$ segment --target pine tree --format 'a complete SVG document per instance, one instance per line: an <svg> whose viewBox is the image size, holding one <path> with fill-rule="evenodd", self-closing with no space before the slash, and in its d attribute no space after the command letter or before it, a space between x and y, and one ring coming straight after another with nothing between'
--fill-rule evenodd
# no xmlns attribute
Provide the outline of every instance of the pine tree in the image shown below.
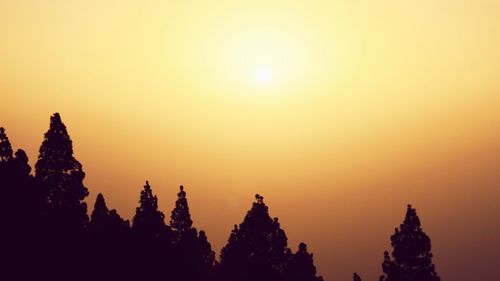
<svg viewBox="0 0 500 281"><path fill-rule="evenodd" d="M14 235L25 235L22 232L30 228L34 231L35 225L39 221L42 210L43 199L41 196L40 189L35 180L31 174L31 168L28 162L28 158L24 150L20 149L15 152L13 157L12 148L4 129L0 127L0 186L2 187L0 191L0 198L4 199L0 205L0 219L7 230L12 230Z"/></svg>
<svg viewBox="0 0 500 281"><path fill-rule="evenodd" d="M133 242L132 252L134 252L132 273L134 278L140 278L141 280L152 279L156 279L167 274L171 274L174 270L175 266L173 254L172 233L171 228L164 223L164 214L158 210L158 199L153 193L148 181L146 181L146 184L141 192L139 205L136 209L136 213L133 219L131 231Z"/></svg>
<svg viewBox="0 0 500 281"><path fill-rule="evenodd" d="M182 280L194 280L199 281L206 280L211 276L214 262L214 254L204 231L197 232L196 228L193 227L193 222L190 216L189 208L185 190L181 184L177 200L174 208L171 214L171 221L170 225L175 233L175 246L178 257L177 274L177 279Z"/></svg>
<svg viewBox="0 0 500 281"><path fill-rule="evenodd" d="M199 232L198 239L198 248L200 252L201 262L201 263L203 267L203 271L205 272L205 276L211 274L211 272L215 263L215 253L212 249L205 232L203 230Z"/></svg>
<svg viewBox="0 0 500 281"><path fill-rule="evenodd" d="M51 218L56 220L58 226L65 226L76 229L82 229L88 220L87 211L87 205L83 200L88 194L87 188L83 185L83 181L85 174L82 169L82 165L74 158L73 153L72 142L64 125L59 114L55 113L50 119L50 129L45 133L45 137L40 149L39 157L35 167L35 176L44 186L46 194L49 212Z"/></svg>
<svg viewBox="0 0 500 281"><path fill-rule="evenodd" d="M422 230L420 221L415 209L408 205L406 216L400 227L395 229L395 233L391 237L391 242L393 249L392 258L387 251L384 254L384 261L382 267L385 275L381 276L380 280L389 281L441 281L436 272L434 264L432 262L431 244L430 239Z"/></svg>
<svg viewBox="0 0 500 281"><path fill-rule="evenodd" d="M119 239L123 236L126 236L129 229L129 225L128 221L122 219L116 211L117 210L109 210L106 205L103 195L100 192L97 197L88 227L89 232L94 236L98 236L97 239L107 239L114 240Z"/></svg>
<svg viewBox="0 0 500 281"><path fill-rule="evenodd" d="M165 224L164 220L165 216L162 212L158 210L158 201L157 196L153 195L151 187L148 181L146 181L146 185L144 185L144 190L141 191L140 200L140 206L136 208L136 213L133 219L132 231L135 235L143 238L152 239L163 237L170 232L170 228Z"/></svg>
<svg viewBox="0 0 500 281"><path fill-rule="evenodd" d="M35 227L34 224L39 224L43 210L43 206L44 200L42 191L38 183L31 174L31 168L28 162L28 158L24 150L20 149L15 152L15 156L10 162L9 170L10 170L11 187L12 191L15 195L14 196L19 198L24 204L17 204L18 211L23 214L24 218L28 220L31 227ZM27 220L20 220L26 224Z"/></svg>
<svg viewBox="0 0 500 281"><path fill-rule="evenodd" d="M175 207L172 212L171 217L170 225L174 231L181 235L192 228L193 223L190 216L189 208L186 196L186 191L185 193L184 188L181 184L180 189L178 194L178 198L176 202Z"/></svg>
<svg viewBox="0 0 500 281"><path fill-rule="evenodd" d="M87 228L88 234L88 243L89 261L90 265L88 271L88 276L95 279L95 276L101 276L102 280L122 279L127 277L127 272L122 270L130 263L130 257L128 256L129 230L129 223L121 218L115 210L109 210L106 205L103 195L99 193L96 200L89 224Z"/></svg>
<svg viewBox="0 0 500 281"><path fill-rule="evenodd" d="M11 145L3 127L0 127L0 164L10 161L13 157L13 151Z"/></svg>
<svg viewBox="0 0 500 281"><path fill-rule="evenodd" d="M0 260L2 260L2 276L15 276L20 280L29 279L32 272L25 270L26 264L30 265L30 269L34 270L39 269L36 265L38 261L42 256L39 245L45 242L37 236L40 229L40 221L42 210L43 199L40 188L31 174L31 168L28 163L28 158L25 152L21 149L16 151L14 155L11 145L4 129L0 127L0 219L2 226L2 231L0 231Z"/></svg>
<svg viewBox="0 0 500 281"><path fill-rule="evenodd" d="M292 256L287 266L287 281L319 281L324 280L320 277L316 277L316 268L313 261L313 255L308 252L306 243L300 243L298 251Z"/></svg>
<svg viewBox="0 0 500 281"><path fill-rule="evenodd" d="M280 227L277 219L271 219L268 212L268 208L263 201L263 197L257 194L251 209L247 214L241 224L232 231L228 244L222 249L220 267L222 280L260 280L264 281L271 280L283 280L286 263L289 257L290 251L287 247L287 239L285 233Z"/></svg>

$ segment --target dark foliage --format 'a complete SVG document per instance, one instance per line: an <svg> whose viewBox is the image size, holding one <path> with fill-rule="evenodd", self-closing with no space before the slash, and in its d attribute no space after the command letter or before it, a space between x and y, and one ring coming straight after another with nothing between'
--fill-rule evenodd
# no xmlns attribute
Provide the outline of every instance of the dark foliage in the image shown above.
<svg viewBox="0 0 500 281"><path fill-rule="evenodd" d="M190 215L186 192L181 184L176 203L171 215L171 226L174 232L174 242L177 259L176 264L177 273L176 278L179 280L207 280L211 279L215 260L215 254L212 250L204 231L197 232L196 228L192 227L193 222Z"/></svg>
<svg viewBox="0 0 500 281"><path fill-rule="evenodd" d="M72 231L80 231L84 227L88 220L87 211L87 205L83 200L88 194L88 190L83 184L83 180L85 175L82 169L82 165L74 158L73 153L72 142L64 125L59 114L55 113L50 119L50 128L45 134L44 140L40 148L38 160L35 166L35 177L43 186L45 190L47 199L47 210L50 214L50 218L56 220L51 222L63 232Z"/></svg>
<svg viewBox="0 0 500 281"><path fill-rule="evenodd" d="M127 220L122 219L116 210L108 208L102 194L98 194L89 221L84 200L89 193L83 183L84 175L81 164L74 158L72 142L59 114L55 113L50 119L50 127L45 136L35 168L35 177L31 172L26 153L22 149L14 152L4 129L0 128L0 218L3 227L0 233L0 280L161 280L184 281L323 281L317 274L312 255L305 244L301 242L296 253L292 253L287 244L287 237L277 217L272 219L262 196L256 194L256 200L240 225L236 225L230 235L227 245L222 249L219 263L204 231L199 231L194 227L189 208L186 191L181 186L170 220L170 225L166 225L164 213L158 209L158 200L147 181L140 195L140 200L131 227ZM385 252L382 281L440 281L432 263L430 239L422 230L415 209L409 206L404 222L391 238L393 249L392 256ZM353 281L362 281L356 272L353 277Z"/></svg>
<svg viewBox="0 0 500 281"><path fill-rule="evenodd" d="M193 223L190 215L189 208L186 196L186 191L185 193L184 188L181 184L180 189L178 194L178 198L176 202L175 207L172 212L170 224L173 230L176 231L179 236L191 229Z"/></svg>
<svg viewBox="0 0 500 281"><path fill-rule="evenodd" d="M13 151L11 145L3 127L0 127L0 164L6 163L6 162L10 161L13 157Z"/></svg>
<svg viewBox="0 0 500 281"><path fill-rule="evenodd" d="M153 193L148 181L140 193L139 207L136 208L136 213L133 219L131 231L133 242L133 258L132 273L134 277L147 279L162 276L168 276L167 273L171 272L175 269L173 256L172 231L170 227L164 223L164 214L158 210L158 199Z"/></svg>
<svg viewBox="0 0 500 281"><path fill-rule="evenodd" d="M420 221L415 209L408 204L406 216L400 227L395 229L395 233L391 237L391 243L393 248L392 259L388 252L384 252L384 261L382 265L383 271L385 275L381 276L380 280L387 281L440 281L432 261L431 244L430 239L423 231L421 227Z"/></svg>
<svg viewBox="0 0 500 281"><path fill-rule="evenodd" d="M110 280L118 279L127 277L127 272L122 269L128 268L130 261L129 257L130 231L129 222L121 218L115 210L109 210L102 194L98 194L87 230L88 256L90 279L93 276L99 276L103 279Z"/></svg>
<svg viewBox="0 0 500 281"><path fill-rule="evenodd" d="M40 187L35 179L30 175L31 169L28 163L28 158L26 154L23 150L19 150L13 155L12 148L4 129L0 127L0 192L1 196L0 213L0 220L2 224L2 229L0 232L1 250L0 254L8 259L0 258L3 270L0 271L3 275L15 274L27 279L30 274L23 267L25 263L36 265L37 259L42 255L39 246L42 242L36 234L41 227L40 222L43 204L43 199Z"/></svg>
<svg viewBox="0 0 500 281"><path fill-rule="evenodd" d="M292 256L287 266L287 280L292 281L322 281L322 278L316 276L316 269L314 265L313 259L313 255L308 252L306 243L300 243L298 251Z"/></svg>
<svg viewBox="0 0 500 281"><path fill-rule="evenodd" d="M310 279L291 279L296 277L287 265L290 260L298 263L303 268L298 268L298 278L305 276L309 276L312 272L302 272L301 270L311 270L307 263L310 262L313 268L312 276L314 277L315 271L312 261L312 256L299 250L297 254L292 256L290 249L287 246L287 238L285 233L281 228L277 217L273 219L269 216L268 208L263 201L263 197L257 194L256 200L240 225L235 227L231 234L227 245L223 248L221 253L220 276L221 280L238 280L247 281L258 280L267 281L288 280L312 280ZM303 257L305 253L308 257ZM289 269L290 273L286 274Z"/></svg>

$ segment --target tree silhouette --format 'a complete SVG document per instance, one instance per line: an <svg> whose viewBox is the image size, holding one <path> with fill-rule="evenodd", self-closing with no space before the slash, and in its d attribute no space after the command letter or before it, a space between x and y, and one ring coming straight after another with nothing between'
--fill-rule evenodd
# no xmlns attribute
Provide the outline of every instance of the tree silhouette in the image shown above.
<svg viewBox="0 0 500 281"><path fill-rule="evenodd" d="M301 244L297 253L293 254L287 246L287 238L277 218L271 219L262 196L256 194L256 200L246 215L243 222L232 231L229 241L222 251L220 267L216 262L215 254L204 231L199 232L193 226L185 189L181 186L170 220L171 227L165 224L165 216L158 208L158 200L147 181L140 195L139 203L131 226L114 210L108 209L103 194L98 194L89 221L84 200L89 193L83 182L85 174L80 163L73 156L72 142L59 114L55 112L50 119L50 127L44 136L33 178L26 153L20 149L14 154L4 129L0 127L0 194L4 200L0 207L0 220L4 224L0 235L2 260L8 260L2 272L15 275L21 280L29 279L31 272L36 273L35 279L66 280L161 279L181 281L211 281L215 279L246 281L318 281L323 279L316 276L312 255L308 253L305 244ZM221 275L215 274L216 265Z"/></svg>
<svg viewBox="0 0 500 281"><path fill-rule="evenodd" d="M89 254L90 272L89 277L96 276L101 276L102 279L119 279L127 277L127 272L122 269L129 264L130 260L127 244L130 243L129 238L129 222L122 219L115 210L109 210L106 205L103 195L99 193L97 197L88 227L87 226L89 248L88 249Z"/></svg>
<svg viewBox="0 0 500 281"><path fill-rule="evenodd" d="M84 265L87 261L86 253L87 249L84 238L84 229L88 221L87 206L83 200L89 193L83 182L85 175L82 169L82 165L74 158L73 153L72 142L59 114L55 113L50 119L50 126L40 147L38 160L35 166L35 177L42 188L44 200L44 214L43 219L44 227L38 232L44 242L41 251L46 253L40 262L43 266L43 279L48 278L58 280L75 280L83 271Z"/></svg>
<svg viewBox="0 0 500 281"><path fill-rule="evenodd" d="M166 274L171 274L175 267L173 255L172 240L172 230L164 222L164 214L158 210L158 199L153 193L148 181L146 181L144 188L141 192L139 201L140 205L136 209L136 213L133 219L133 223L131 228L133 239L134 262L133 271L135 278L147 279L152 278L156 279L160 276L169 276Z"/></svg>
<svg viewBox="0 0 500 281"><path fill-rule="evenodd" d="M88 225L88 230L96 239L115 240L127 234L129 230L129 222L122 219L115 209L109 210L106 205L103 195L99 193L96 199L93 212L92 211L91 219Z"/></svg>
<svg viewBox="0 0 500 281"><path fill-rule="evenodd" d="M148 239L155 239L160 238L171 232L170 227L167 226L164 221L164 214L158 210L158 201L157 196L153 195L151 187L147 180L143 190L141 191L140 198L140 206L136 208L136 213L133 219L132 232L137 236Z"/></svg>
<svg viewBox="0 0 500 281"><path fill-rule="evenodd" d="M384 261L382 265L383 271L385 275L381 276L380 280L387 281L440 281L432 261L431 244L430 239L422 230L420 221L415 209L408 204L406 216L400 227L395 229L395 233L391 237L391 243L393 248L392 259L387 250L384 254Z"/></svg>
<svg viewBox="0 0 500 281"><path fill-rule="evenodd" d="M196 228L192 227L193 223L190 215L186 192L181 184L176 203L171 215L171 226L175 234L176 255L178 256L176 269L178 269L176 278L179 280L194 280L198 281L210 279L212 273L212 269L214 262L214 254L208 241L205 232L201 231L198 235Z"/></svg>
<svg viewBox="0 0 500 281"><path fill-rule="evenodd" d="M287 276L287 281L323 281L322 277L316 277L316 268L313 261L313 255L308 252L306 243L300 243L298 250L291 258L287 266Z"/></svg>
<svg viewBox="0 0 500 281"><path fill-rule="evenodd" d="M4 129L0 127L0 196L1 200L0 209L0 220L2 224L2 231L0 231L0 260L2 260L2 274L11 275L16 276L21 279L30 277L30 272L25 270L24 266L27 264L33 265L31 269L40 269L36 262L42 257L40 246L44 241L36 235L41 227L40 222L42 212L43 200L41 190L37 182L31 174L31 168L28 163L28 158L25 152L19 148L13 156L11 145Z"/></svg>
<svg viewBox="0 0 500 281"><path fill-rule="evenodd" d="M178 198L175 204L175 207L172 212L171 217L170 225L174 231L181 235L185 232L191 229L193 223L190 216L189 208L186 196L186 191L185 193L184 188L181 184L180 189L178 194Z"/></svg>
<svg viewBox="0 0 500 281"><path fill-rule="evenodd" d="M46 192L48 207L50 218L56 220L55 224L59 227L64 226L75 231L81 230L88 220L87 211L87 205L83 200L88 194L87 188L83 185L83 181L85 174L82 169L82 165L74 158L73 153L72 142L64 125L59 114L55 113L50 119L50 128L45 134L44 140L40 148L38 161L35 166L35 176L43 185Z"/></svg>
<svg viewBox="0 0 500 281"><path fill-rule="evenodd" d="M9 161L13 158L13 151L11 145L3 127L0 127L0 164L5 163Z"/></svg>
<svg viewBox="0 0 500 281"><path fill-rule="evenodd" d="M362 281L361 277L356 273L354 273L353 276L353 281Z"/></svg>
<svg viewBox="0 0 500 281"><path fill-rule="evenodd" d="M211 245L208 240L205 231L199 231L198 240L198 244L199 256L201 259L200 263L201 265L201 274L205 280L212 280L213 276L213 272L215 263L215 253L212 249Z"/></svg>
<svg viewBox="0 0 500 281"><path fill-rule="evenodd" d="M263 197L257 194L256 199L240 226L236 226L232 232L227 245L222 249L221 256L220 272L222 280L260 280L264 281L271 280L283 280L284 272L287 260L289 259L290 251L287 247L287 238L284 232L281 228L277 219L271 219L268 212L268 208L263 201Z"/></svg>

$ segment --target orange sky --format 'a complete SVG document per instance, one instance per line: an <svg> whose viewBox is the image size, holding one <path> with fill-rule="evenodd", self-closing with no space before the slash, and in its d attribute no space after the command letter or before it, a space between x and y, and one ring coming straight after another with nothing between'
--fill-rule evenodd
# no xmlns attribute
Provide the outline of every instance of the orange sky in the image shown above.
<svg viewBox="0 0 500 281"><path fill-rule="evenodd" d="M186 187L195 226L205 230L217 251L226 242L233 225L241 222L256 193L263 194L273 216L278 216L289 237L290 246L295 250L299 241L306 241L313 252L320 273L328 280L349 280L355 270L367 280L376 280L381 272L382 252L390 247L389 236L402 221L407 203L414 204L432 241L437 271L445 281L493 280L500 275L497 262L500 258L500 78L500 2L487 0L469 1L341 1L187 1L181 3L126 1L0 1L0 125L5 127L14 147L26 149L33 165L51 114L60 112L74 142L75 153L86 171L91 205L98 191L104 193L109 205L131 219L144 181L148 178L163 210L169 216L180 183ZM255 81L255 71L263 66L272 70L273 80L264 86Z"/></svg>

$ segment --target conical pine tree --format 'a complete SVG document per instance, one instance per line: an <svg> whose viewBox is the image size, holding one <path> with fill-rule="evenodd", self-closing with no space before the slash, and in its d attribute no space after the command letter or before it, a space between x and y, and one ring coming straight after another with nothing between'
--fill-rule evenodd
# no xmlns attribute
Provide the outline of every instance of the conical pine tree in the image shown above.
<svg viewBox="0 0 500 281"><path fill-rule="evenodd" d="M95 223L99 223L104 220L105 220L109 212L109 210L105 202L104 197L101 193L99 193L96 198L93 211L91 215L91 222Z"/></svg>
<svg viewBox="0 0 500 281"><path fill-rule="evenodd" d="M88 229L91 233L91 235L96 235L101 237L98 238L103 238L103 236L114 239L118 239L127 233L129 228L129 224L128 221L122 219L116 211L117 210L109 210L107 206L103 195L100 192L97 197L95 202L94 209L91 215L91 219L88 225Z"/></svg>
<svg viewBox="0 0 500 281"><path fill-rule="evenodd" d="M3 163L10 161L13 157L13 151L9 140L7 136L3 127L0 127L0 164Z"/></svg>
<svg viewBox="0 0 500 281"><path fill-rule="evenodd" d="M422 230L420 221L415 209L408 204L406 216L400 227L395 229L395 233L391 237L391 243L393 247L392 259L388 252L384 252L384 261L382 266L385 274L379 279L386 281L441 281L436 272L434 264L432 262L431 244L430 239Z"/></svg>
<svg viewBox="0 0 500 281"><path fill-rule="evenodd" d="M89 241L88 249L89 257L88 262L89 264L87 272L89 279L95 279L97 275L99 280L110 280L121 279L126 280L128 276L128 272L122 269L126 268L130 261L129 251L128 247L130 242L129 237L129 223L121 218L115 210L109 210L102 194L98 194L87 230Z"/></svg>
<svg viewBox="0 0 500 281"><path fill-rule="evenodd" d="M177 274L177 279L181 281L194 280L199 281L208 280L212 274L214 262L214 255L205 233L201 230L199 234L193 226L193 222L190 215L186 192L181 184L177 200L174 208L171 214L171 220L170 224L175 234L174 240L178 257Z"/></svg>
<svg viewBox="0 0 500 281"><path fill-rule="evenodd" d="M87 205L83 200L88 194L87 188L83 185L83 181L85 174L82 169L82 165L74 158L73 153L72 142L64 125L59 114L55 113L50 119L50 128L45 134L44 140L40 148L40 152L38 160L35 167L35 176L44 186L46 193L49 210L52 218L65 221L57 224L60 226L65 225L78 228L82 228L88 220L87 212Z"/></svg>
<svg viewBox="0 0 500 281"><path fill-rule="evenodd" d="M239 227L235 226L228 243L222 250L220 268L222 280L240 280L244 281L257 280L265 281L272 280L284 280L284 275L286 263L289 257L290 251L287 247L287 239L285 233L280 227L277 219L272 219L269 215L268 208L263 201L263 197L257 194L251 209L246 215L244 220Z"/></svg>
<svg viewBox="0 0 500 281"><path fill-rule="evenodd" d="M205 232L203 230L199 232L198 239L198 247L200 252L200 256L202 260L202 264L204 269L205 275L209 275L212 270L215 263L215 253L212 249Z"/></svg>
<svg viewBox="0 0 500 281"><path fill-rule="evenodd" d="M131 230L133 246L132 247L133 254L132 261L132 278L142 280L152 279L157 280L164 276L170 276L175 271L175 261L173 256L172 233L171 228L164 223L164 214L158 210L158 198L153 193L148 181L146 181L144 188L141 192L139 205L136 209L136 213L133 219Z"/></svg>
<svg viewBox="0 0 500 281"><path fill-rule="evenodd" d="M164 220L165 216L162 212L158 210L158 201L157 196L153 195L153 193L148 181L146 181L146 184L141 192L140 199L140 206L136 208L136 213L133 219L132 231L135 235L143 238L154 239L158 238L163 237L170 232L170 228L165 224Z"/></svg>
<svg viewBox="0 0 500 281"><path fill-rule="evenodd" d="M174 231L181 235L192 228L192 222L189 210L188 202L186 197L186 193L183 186L181 184L180 189L178 194L178 198L175 204L175 207L172 212L171 217L170 225Z"/></svg>

